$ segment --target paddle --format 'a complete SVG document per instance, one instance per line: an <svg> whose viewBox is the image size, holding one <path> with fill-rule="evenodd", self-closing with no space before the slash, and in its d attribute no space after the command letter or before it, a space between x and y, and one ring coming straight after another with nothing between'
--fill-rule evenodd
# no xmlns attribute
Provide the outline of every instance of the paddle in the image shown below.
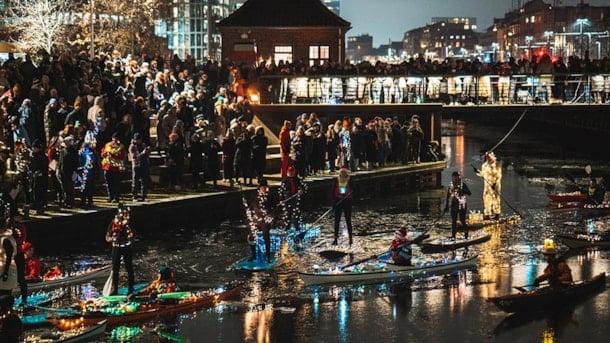
<svg viewBox="0 0 610 343"><path fill-rule="evenodd" d="M102 291L102 295L105 296L110 296L111 292L112 294L113 282L113 272L111 271L103 287Z"/></svg>
<svg viewBox="0 0 610 343"><path fill-rule="evenodd" d="M344 269L355 265L361 264L389 253L391 252L391 248L381 253L375 254L369 257L359 260L356 261L340 267L338 268L342 270ZM416 244L424 240L427 236L427 230L412 240L400 246L399 248L403 246L412 244Z"/></svg>
<svg viewBox="0 0 610 343"><path fill-rule="evenodd" d="M499 195L502 200L503 201L504 201L506 205L510 208L521 218L523 218L523 215L507 201L505 197L499 192L494 188L492 186L492 190L498 195ZM471 164L472 167L476 174L480 173L479 172L479 171L475 166ZM484 179L485 182L488 183L490 182Z"/></svg>
<svg viewBox="0 0 610 343"><path fill-rule="evenodd" d="M314 221L310 224L309 223L309 228L307 228L302 232L300 232L297 236L297 238L302 239L306 236L305 235L311 228L315 227L315 223L316 224L332 211L344 200L350 196L351 196L352 192L351 190L350 192L340 199L335 205L330 207L330 208Z"/></svg>
<svg viewBox="0 0 610 343"><path fill-rule="evenodd" d="M513 288L520 291L521 292L528 292L530 291L526 288L538 288L542 286L540 285L544 286L548 284L548 282L543 282L543 283L536 285L537 284L532 284L520 286L513 286Z"/></svg>

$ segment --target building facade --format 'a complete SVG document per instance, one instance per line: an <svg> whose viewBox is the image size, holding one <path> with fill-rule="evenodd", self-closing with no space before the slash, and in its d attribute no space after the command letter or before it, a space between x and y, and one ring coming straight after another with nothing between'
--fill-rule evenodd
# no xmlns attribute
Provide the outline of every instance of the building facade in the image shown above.
<svg viewBox="0 0 610 343"><path fill-rule="evenodd" d="M450 57L462 57L466 56L474 51L478 42L477 34L474 32L469 20L462 18L445 18L442 20L438 19L435 23L419 28L405 32L403 40L403 45L406 56L410 57L421 56L427 59L440 60Z"/></svg>
<svg viewBox="0 0 610 343"><path fill-rule="evenodd" d="M256 56L254 61L235 61L252 63L285 61L292 62L300 61L309 65L323 64L327 61L343 61L345 57L345 34L351 28L351 24L331 11L319 0L284 1L280 0L249 0L226 18L220 21L217 26L222 36L222 58L235 60L234 56L251 55L242 53L250 49Z"/></svg>
<svg viewBox="0 0 610 343"><path fill-rule="evenodd" d="M168 44L168 48L182 59L189 55L199 62L209 58L217 60L221 57L221 46L222 42L220 33L214 23L229 15L230 5L230 0L172 0L171 12L166 23L166 32Z"/></svg>

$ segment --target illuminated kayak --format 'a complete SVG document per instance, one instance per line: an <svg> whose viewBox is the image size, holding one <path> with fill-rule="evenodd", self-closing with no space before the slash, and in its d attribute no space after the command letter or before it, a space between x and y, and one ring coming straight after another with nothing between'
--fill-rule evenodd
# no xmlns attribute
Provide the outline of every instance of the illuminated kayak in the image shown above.
<svg viewBox="0 0 610 343"><path fill-rule="evenodd" d="M579 192L572 192L568 193L546 193L547 199L548 197L550 201L558 203L577 202L583 202L587 200L588 196L587 194Z"/></svg>
<svg viewBox="0 0 610 343"><path fill-rule="evenodd" d="M422 251L426 252L443 251L461 248L464 247L485 242L491 239L491 234L484 231L478 231L470 233L468 238L464 238L463 236L459 236L455 238L441 237L443 238L430 238L425 240L421 243Z"/></svg>
<svg viewBox="0 0 610 343"><path fill-rule="evenodd" d="M365 281L405 280L434 275L435 273L444 272L476 266L477 262L477 256L465 258L445 259L437 261L417 263L411 266L402 266L390 263L383 262L379 262L372 264L365 264L359 267L347 268L343 269L339 268L327 270L315 270L312 272L299 272L298 275L307 285L317 284L340 283L349 283Z"/></svg>
<svg viewBox="0 0 610 343"><path fill-rule="evenodd" d="M610 248L610 234L584 233L576 233L574 234L557 234L556 237L569 247L574 249L585 248Z"/></svg>
<svg viewBox="0 0 610 343"><path fill-rule="evenodd" d="M125 296L115 296L99 299L99 302L89 302L80 312L57 318L48 318L49 322L61 328L82 325L88 326L103 320L107 321L108 328L128 323L138 323L160 317L169 316L192 311L207 307L213 306L218 302L230 298L239 296L243 287L242 283L234 283L216 289L194 292L180 292L161 294L152 302L147 299L140 299L136 298L132 300Z"/></svg>
<svg viewBox="0 0 610 343"><path fill-rule="evenodd" d="M554 289L550 287L542 287L535 290L495 297L490 297L486 300L492 303L501 310L508 313L531 313L545 311L552 311L559 306L563 306L569 303L583 299L600 291L605 290L606 286L606 277L605 273L601 273L591 279L574 283L567 287Z"/></svg>
<svg viewBox="0 0 610 343"><path fill-rule="evenodd" d="M91 268L79 272L58 276L51 279L47 279L39 282L34 282L28 283L28 292L34 292L79 284L106 277L109 275L112 267L111 265L106 265L104 266L95 268ZM19 286L12 291L13 296L18 296L20 292Z"/></svg>
<svg viewBox="0 0 610 343"><path fill-rule="evenodd" d="M65 343L88 342L95 341L94 339L104 335L106 330L106 321L102 320L92 325L83 325L65 330L59 330L55 329L51 330L46 329L36 330L29 330L25 331L24 336L25 337L24 342L49 343Z"/></svg>

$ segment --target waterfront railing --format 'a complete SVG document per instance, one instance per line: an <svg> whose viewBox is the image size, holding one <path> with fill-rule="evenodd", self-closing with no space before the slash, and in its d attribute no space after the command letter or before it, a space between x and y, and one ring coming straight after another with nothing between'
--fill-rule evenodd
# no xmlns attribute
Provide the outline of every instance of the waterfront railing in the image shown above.
<svg viewBox="0 0 610 343"><path fill-rule="evenodd" d="M414 75L323 75L304 76L284 75L266 75L257 77L261 104L396 104L439 103L449 105L497 105L520 104L610 104L610 74L557 74L469 75L440 75L436 74Z"/></svg>

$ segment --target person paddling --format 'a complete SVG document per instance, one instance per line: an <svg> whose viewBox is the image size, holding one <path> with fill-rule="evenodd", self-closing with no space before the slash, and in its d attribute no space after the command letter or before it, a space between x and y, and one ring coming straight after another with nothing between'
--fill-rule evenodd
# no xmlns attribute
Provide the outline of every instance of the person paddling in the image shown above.
<svg viewBox="0 0 610 343"><path fill-rule="evenodd" d="M570 268L563 258L557 256L557 252L554 241L551 239L545 239L543 249L544 260L548 263L544 270L543 274L539 275L534 281L533 285L537 288L542 281L548 280L549 284L551 288L561 288L569 286L573 283L572 273Z"/></svg>
<svg viewBox="0 0 610 343"><path fill-rule="evenodd" d="M39 258L35 254L34 248L33 244L29 242L25 242L22 246L22 250L24 254L25 258L25 280L28 282L37 282L42 280L41 275L42 266Z"/></svg>
<svg viewBox="0 0 610 343"><path fill-rule="evenodd" d="M411 264L412 253L411 244L412 242L407 239L407 232L405 228L401 228L395 232L394 240L392 240L390 249L392 258L395 264L399 265L410 266Z"/></svg>
<svg viewBox="0 0 610 343"><path fill-rule="evenodd" d="M106 242L112 243L112 288L111 295L116 295L118 288L120 263L123 259L128 275L128 294L133 294L134 288L134 273L133 262L132 241L134 233L129 224L130 217L129 208L119 204L118 211L113 220L109 225L105 237Z"/></svg>
<svg viewBox="0 0 610 343"><path fill-rule="evenodd" d="M349 239L349 245L352 245L353 241L352 234L352 209L353 185L349 176L348 170L346 166L342 166L339 171L338 177L334 182L332 195L333 199L334 217L334 238L333 245L337 245L337 243L339 232L339 226L342 213L344 216L347 227Z"/></svg>
<svg viewBox="0 0 610 343"><path fill-rule="evenodd" d="M444 212L446 212L450 209L452 225L452 239L456 239L458 216L464 231L464 238L468 240L468 226L466 221L467 207L466 195L471 195L471 192L466 184L462 180L459 173L457 171L452 173L451 178L451 182L447 190L446 201Z"/></svg>
<svg viewBox="0 0 610 343"><path fill-rule="evenodd" d="M161 266L159 270L159 274L157 278L151 282L149 286L140 293L143 295L154 295L179 291L175 281L175 276L173 272L169 267L165 266Z"/></svg>

